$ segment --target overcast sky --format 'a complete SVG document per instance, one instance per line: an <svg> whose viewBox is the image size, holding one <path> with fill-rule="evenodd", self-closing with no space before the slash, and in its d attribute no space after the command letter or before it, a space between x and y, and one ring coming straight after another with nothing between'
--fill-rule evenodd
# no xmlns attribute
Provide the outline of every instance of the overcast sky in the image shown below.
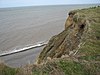
<svg viewBox="0 0 100 75"><path fill-rule="evenodd" d="M66 4L91 4L100 3L100 0L0 0L0 8L7 7L13 7L26 6L31 6L44 5L53 5Z"/></svg>

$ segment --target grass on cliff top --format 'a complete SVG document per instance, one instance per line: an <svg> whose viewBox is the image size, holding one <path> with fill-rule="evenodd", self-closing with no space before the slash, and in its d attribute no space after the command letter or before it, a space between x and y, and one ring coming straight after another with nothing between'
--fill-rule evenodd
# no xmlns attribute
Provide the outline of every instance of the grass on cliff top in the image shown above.
<svg viewBox="0 0 100 75"><path fill-rule="evenodd" d="M85 71L84 66L79 63L71 61L65 61L63 60L58 63L58 65L62 68L66 75L88 75L86 69Z"/></svg>
<svg viewBox="0 0 100 75"><path fill-rule="evenodd" d="M80 61L73 61L73 59L67 60L69 59L61 59L57 62L50 62L42 66L42 68L33 68L32 72L33 74L34 75L99 75L100 71L100 65L99 67L100 64L97 63L97 64L86 62L82 61L84 62Z"/></svg>
<svg viewBox="0 0 100 75"><path fill-rule="evenodd" d="M88 34L88 38L87 38L85 43L84 46L82 46L79 50L79 54L84 56L80 57L82 59L89 60L90 61L94 60L95 61L100 61L100 7L94 8L96 7L92 8L91 8L87 10L86 9L78 11L81 13L85 13L85 14L90 22L90 32Z"/></svg>
<svg viewBox="0 0 100 75"><path fill-rule="evenodd" d="M58 64L60 68L61 67L65 74L66 75L99 75L100 71L100 65L99 67L100 64L95 64L89 63L79 62L71 61L61 60L61 62L60 60Z"/></svg>

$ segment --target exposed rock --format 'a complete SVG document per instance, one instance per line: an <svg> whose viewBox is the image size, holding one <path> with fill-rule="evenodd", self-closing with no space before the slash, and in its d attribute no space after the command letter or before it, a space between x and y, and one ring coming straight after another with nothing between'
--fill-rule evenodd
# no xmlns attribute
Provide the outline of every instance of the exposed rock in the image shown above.
<svg viewBox="0 0 100 75"><path fill-rule="evenodd" d="M82 37L85 31L86 34L87 22L84 16L85 15L81 15L77 13L72 11L72 12L69 13L69 16L66 21L65 26L65 30L63 31L59 34L52 37L46 46L40 54L38 58L38 59L37 63L39 64L45 62L49 56L52 60L52 58L58 58L62 56L63 55L67 55L65 54L69 55L71 55L75 52L74 51L79 45L81 41ZM72 53L70 54L70 52L74 52Z"/></svg>
<svg viewBox="0 0 100 75"><path fill-rule="evenodd" d="M73 20L73 16L74 16L76 12L72 11L70 12L69 12L68 16L69 14L69 16L66 21L65 24L65 29L67 29L71 26L73 25L74 21Z"/></svg>

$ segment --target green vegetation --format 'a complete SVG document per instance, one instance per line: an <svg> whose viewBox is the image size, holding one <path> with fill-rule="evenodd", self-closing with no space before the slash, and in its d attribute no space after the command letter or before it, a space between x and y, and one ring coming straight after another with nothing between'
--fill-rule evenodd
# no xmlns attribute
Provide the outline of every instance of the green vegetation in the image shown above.
<svg viewBox="0 0 100 75"><path fill-rule="evenodd" d="M62 68L65 73L65 75L87 75L87 72L84 68L84 66L77 62L71 61L65 61L63 60L58 63L58 65Z"/></svg>
<svg viewBox="0 0 100 75"><path fill-rule="evenodd" d="M17 73L17 69L11 68L7 66L3 65L5 64L0 64L0 75L15 75Z"/></svg>
<svg viewBox="0 0 100 75"><path fill-rule="evenodd" d="M32 69L33 75L99 75L100 71L100 63L96 62L90 62L85 60L81 60L77 61L75 59L71 58L62 58L64 59L60 58L62 59L58 59L58 61L53 60L53 62L48 62L48 63L43 65L39 68L34 68L33 66L33 71Z"/></svg>
<svg viewBox="0 0 100 75"><path fill-rule="evenodd" d="M60 60L62 61L59 61L58 65L62 68L65 73L65 75L98 75L100 72L100 64L96 64L95 62L95 64L87 62L78 62L74 61L70 60L72 61Z"/></svg>
<svg viewBox="0 0 100 75"><path fill-rule="evenodd" d="M88 33L88 37L84 45L85 46L82 46L79 50L78 56L79 55L85 55L79 58L91 61L93 60L96 61L100 61L100 7L97 8L91 8L87 10L86 9L78 11L81 13L85 13L87 17L90 22L90 27L89 31L91 32Z"/></svg>

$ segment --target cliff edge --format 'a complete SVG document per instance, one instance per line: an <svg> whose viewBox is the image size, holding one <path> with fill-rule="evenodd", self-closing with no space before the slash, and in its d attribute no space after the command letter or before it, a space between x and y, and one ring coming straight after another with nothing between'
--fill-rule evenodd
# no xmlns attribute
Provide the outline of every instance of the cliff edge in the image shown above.
<svg viewBox="0 0 100 75"><path fill-rule="evenodd" d="M52 37L46 46L40 54L38 58L38 59L37 63L39 64L45 62L46 62L47 59L60 58L63 56L72 56L76 54L77 50L84 42L81 41L84 40L85 40L87 35L88 31L89 22L86 16L85 15L85 14L78 13L77 11L72 11L67 15L69 15L66 21L65 26L65 30L63 31L59 34Z"/></svg>

